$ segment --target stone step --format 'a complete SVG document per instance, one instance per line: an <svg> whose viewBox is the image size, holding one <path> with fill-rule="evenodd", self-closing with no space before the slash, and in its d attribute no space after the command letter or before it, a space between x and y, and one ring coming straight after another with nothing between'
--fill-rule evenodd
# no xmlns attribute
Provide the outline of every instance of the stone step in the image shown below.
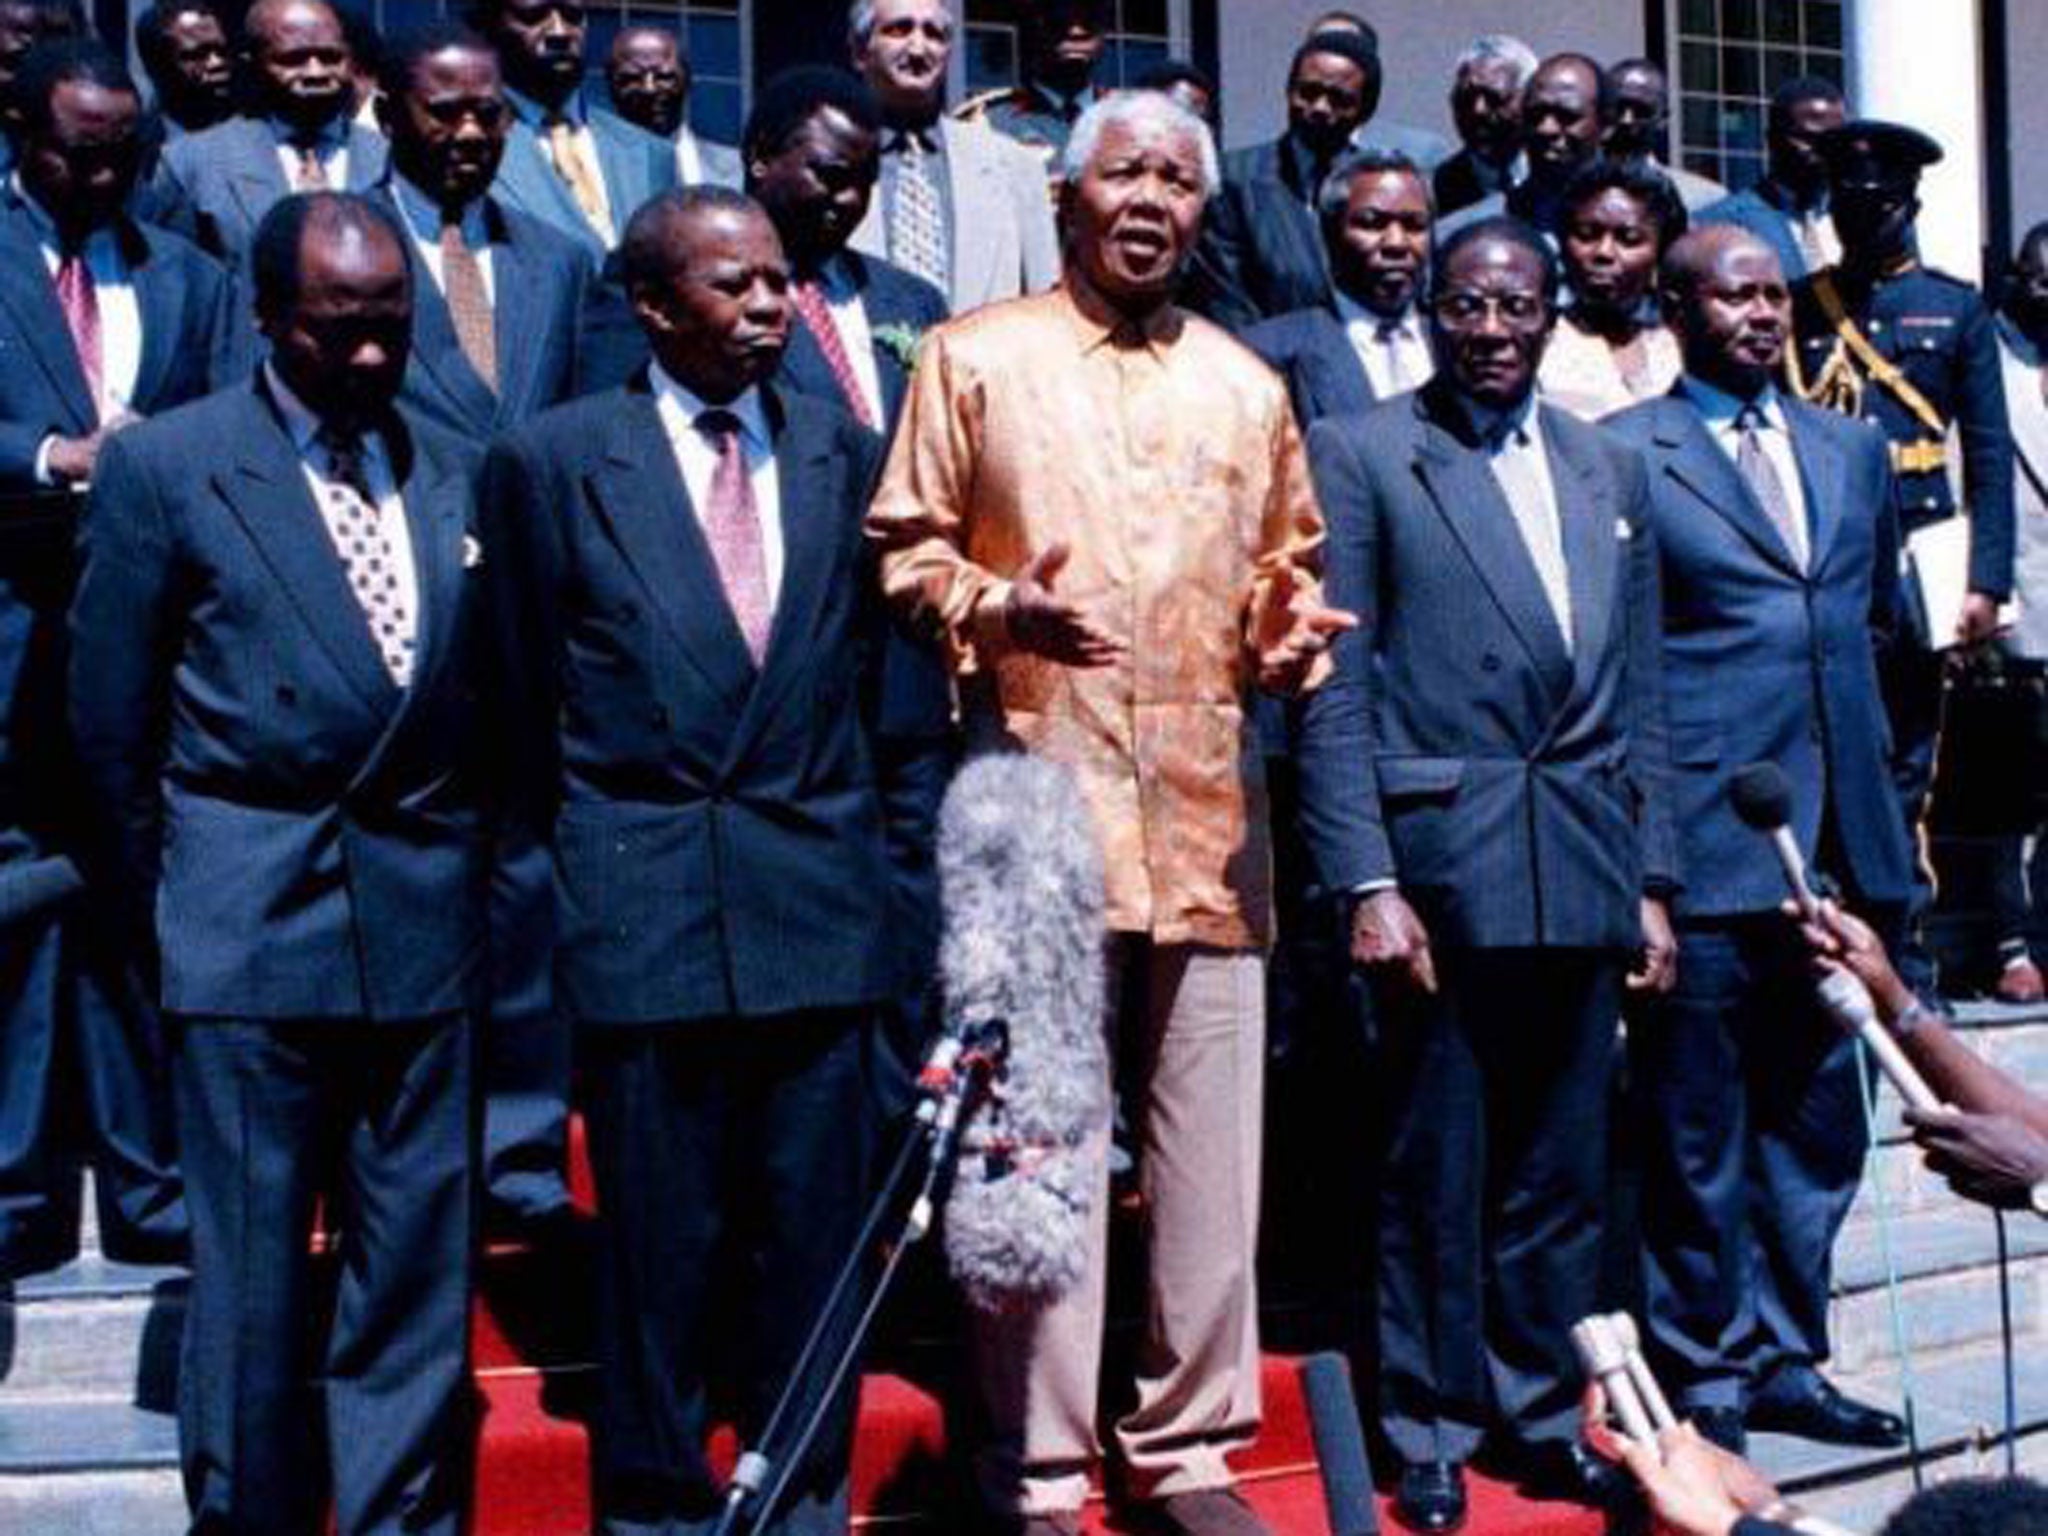
<svg viewBox="0 0 2048 1536"><path fill-rule="evenodd" d="M1925 1276L1901 1285L1900 1308L1907 1349L1916 1362L1934 1359L1940 1352L1997 1342L2000 1331L1999 1281L1995 1266ZM1887 1287L1880 1285L1837 1298L1830 1307L1830 1330L1838 1368L1859 1372L1896 1361L1891 1295ZM2041 1336L2048 1327L2048 1257L2036 1255L2014 1263L2010 1276L2014 1334L2023 1349L2039 1355L2046 1348Z"/></svg>
<svg viewBox="0 0 2048 1536"><path fill-rule="evenodd" d="M10 1396L0 1403L0 1530L48 1536L181 1536L188 1522L177 1464L177 1424L168 1412L150 1412L122 1402L24 1402Z"/></svg>
<svg viewBox="0 0 2048 1536"><path fill-rule="evenodd" d="M1979 1346L1916 1362L1913 1377L1922 1472L1929 1481L1969 1475L2002 1475L2004 1419L2002 1362L1997 1348ZM1750 1455L1760 1468L1804 1507L1858 1532L1871 1533L1914 1491L1910 1453L1830 1446L1781 1435L1753 1436ZM2016 1364L2020 1470L2036 1476L2048 1473L2048 1372L2032 1368L2024 1351ZM1851 1395L1898 1409L1904 1400L1895 1366L1882 1369L1840 1372L1833 1377Z"/></svg>
<svg viewBox="0 0 2048 1536"><path fill-rule="evenodd" d="M2048 1084L2048 1011L2035 1004L2022 1007L1984 1003L1968 1003L1955 1006L1955 1027L1985 1058L2018 1081L2032 1085ZM1891 1142L1903 1139L1902 1104L1887 1082L1880 1085L1875 1117L1880 1141Z"/></svg>
<svg viewBox="0 0 2048 1536"><path fill-rule="evenodd" d="M1875 1220L1845 1229L1834 1245L1834 1282L1838 1294L1850 1295L1885 1284L1888 1274L1886 1248L1902 1279L1913 1280L1995 1265L1998 1249L1998 1219L1990 1210L1952 1197L1941 1204L1919 1209L1895 1211L1888 1226ZM2016 1261L2048 1254L2048 1223L2025 1213L2011 1213L2004 1220L2008 1255Z"/></svg>

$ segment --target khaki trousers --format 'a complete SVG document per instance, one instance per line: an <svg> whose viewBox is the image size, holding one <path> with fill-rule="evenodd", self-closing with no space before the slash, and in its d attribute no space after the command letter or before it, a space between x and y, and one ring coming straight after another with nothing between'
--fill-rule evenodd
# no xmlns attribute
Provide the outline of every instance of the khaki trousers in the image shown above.
<svg viewBox="0 0 2048 1536"><path fill-rule="evenodd" d="M1261 1418L1255 1278L1264 1061L1263 955L1153 942L1141 935L1115 935L1108 951L1109 1005L1104 1014L1113 1052L1124 1052L1121 1072L1147 1215L1146 1300L1134 1405L1112 1430L1122 1494L1141 1501L1231 1483L1226 1456L1253 1440ZM1096 1425L1107 1277L1108 1181L1106 1157L1091 1213L1086 1275L1072 1293L1047 1309L974 1320L974 1352L989 1425L978 1469L984 1499L999 1513L1040 1514L1079 1510L1100 1448Z"/></svg>

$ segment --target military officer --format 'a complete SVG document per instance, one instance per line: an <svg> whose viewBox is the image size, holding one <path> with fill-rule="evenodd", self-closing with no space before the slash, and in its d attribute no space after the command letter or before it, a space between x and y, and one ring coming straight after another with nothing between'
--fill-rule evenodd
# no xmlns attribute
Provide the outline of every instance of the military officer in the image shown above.
<svg viewBox="0 0 2048 1536"><path fill-rule="evenodd" d="M964 120L977 120L1043 156L1050 181L1054 176L1071 128L1083 109L1102 93L1094 77L1107 46L1111 23L1110 0L1032 0L1020 8L1021 81L1018 85L985 92L963 102L953 114Z"/></svg>
<svg viewBox="0 0 2048 1536"><path fill-rule="evenodd" d="M1789 382L1807 400L1869 420L1886 434L1900 493L1904 537L1962 514L1969 517L1967 593L1959 617L1931 620L1910 581L1908 636L1884 662L1885 687L1895 740L1895 775L1907 826L1918 827L1931 781L1941 702L1943 649L1983 642L1996 630L1998 605L2012 590L2014 549L2014 462L1992 314L1974 286L1919 263L1915 235L1919 177L1943 155L1936 142L1910 127L1862 119L1830 130L1820 142L1842 254L1840 262L1803 278L1795 292L1796 346L1788 350ZM1901 969L1917 992L1932 992L1932 965L1917 934L1932 892L1923 869L1913 901ZM1957 504L1950 460L1959 447L1963 505Z"/></svg>

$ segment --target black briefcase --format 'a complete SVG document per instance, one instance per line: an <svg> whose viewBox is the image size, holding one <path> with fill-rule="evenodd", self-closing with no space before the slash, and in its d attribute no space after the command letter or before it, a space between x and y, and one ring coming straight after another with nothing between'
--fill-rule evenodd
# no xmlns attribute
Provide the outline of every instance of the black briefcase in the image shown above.
<svg viewBox="0 0 2048 1536"><path fill-rule="evenodd" d="M1975 837L2021 835L2032 832L2048 820L2048 666L1987 650L1951 663L1945 688L1942 727L1929 814L1929 829L1936 834Z"/></svg>

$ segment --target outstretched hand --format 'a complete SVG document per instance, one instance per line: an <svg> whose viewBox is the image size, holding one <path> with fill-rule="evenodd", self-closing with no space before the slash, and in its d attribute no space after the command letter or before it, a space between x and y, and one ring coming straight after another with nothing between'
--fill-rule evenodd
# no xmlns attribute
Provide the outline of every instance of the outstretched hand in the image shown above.
<svg viewBox="0 0 2048 1536"><path fill-rule="evenodd" d="M1258 681L1261 691L1282 696L1298 693L1307 681L1312 668L1339 634L1357 627L1359 620L1355 614L1304 599L1305 585L1293 566L1283 566L1275 573L1250 640L1257 659Z"/></svg>
<svg viewBox="0 0 2048 1536"><path fill-rule="evenodd" d="M1125 644L1089 617L1079 604L1055 591L1055 581L1071 558L1071 547L1064 543L1054 543L1035 557L1013 581L1005 612L1005 623L1012 643L1020 649L1070 667L1093 668L1114 664L1125 653Z"/></svg>

